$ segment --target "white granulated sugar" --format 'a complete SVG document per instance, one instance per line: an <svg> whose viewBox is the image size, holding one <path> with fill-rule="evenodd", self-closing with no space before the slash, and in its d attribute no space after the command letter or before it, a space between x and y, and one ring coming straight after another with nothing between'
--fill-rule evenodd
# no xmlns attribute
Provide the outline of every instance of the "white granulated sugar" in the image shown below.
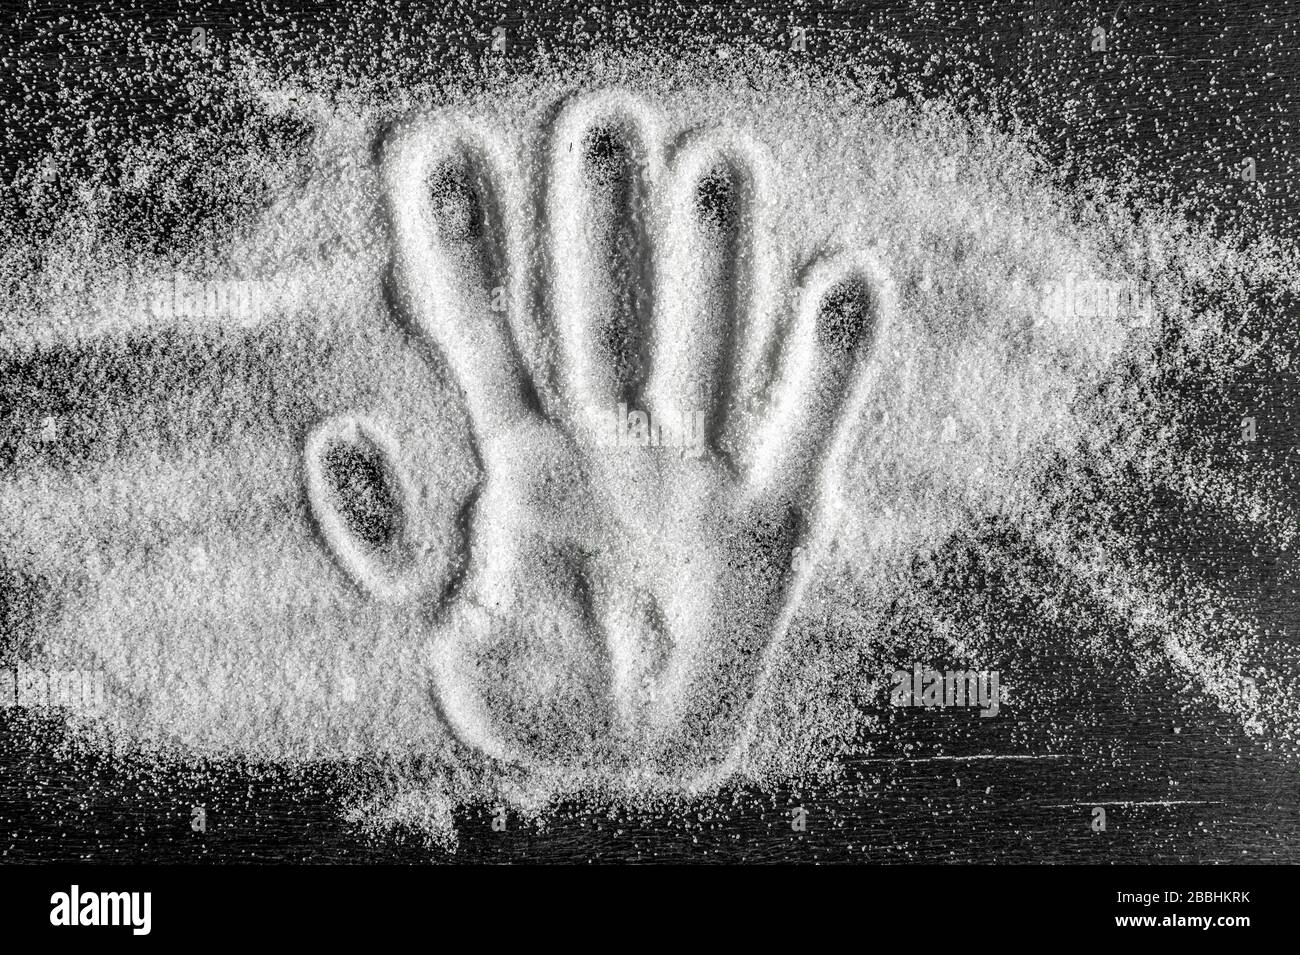
<svg viewBox="0 0 1300 955"><path fill-rule="evenodd" d="M1231 303L1200 304L1194 293L1252 271L1296 293L1293 251L1202 238L1174 215L1062 187L1017 134L937 100L922 108L859 83L752 59L744 72L706 56L557 61L479 88L327 95L248 72L243 91L312 131L302 150L236 155L211 173L216 193L258 180L266 198L231 225L161 252L117 243L101 199L85 202L34 262L9 253L5 360L33 367L59 353L88 356L54 426L88 449L81 457L17 456L0 483L0 548L59 596L34 612L30 660L52 667L93 662L107 677L103 712L71 718L91 743L150 758L355 764L358 781L348 818L367 828L413 827L447 840L458 803L498 797L537 811L564 794L638 803L830 771L880 705L881 672L934 651L976 668L999 651L958 627L917 566L993 522L1030 543L1047 571L1023 582L1045 613L1078 623L1089 613L1057 580L1127 623L1139 667L1172 666L1252 733L1294 743L1300 710L1281 650L1204 584L1155 557L1114 521L1124 496L1157 487L1221 512L1285 549L1295 544L1295 523L1276 473L1247 483L1179 438L1178 406L1156 384L1181 367L1243 362L1252 345L1232 338ZM168 155L142 158L134 178L146 182ZM900 619L928 621L910 648Z"/></svg>

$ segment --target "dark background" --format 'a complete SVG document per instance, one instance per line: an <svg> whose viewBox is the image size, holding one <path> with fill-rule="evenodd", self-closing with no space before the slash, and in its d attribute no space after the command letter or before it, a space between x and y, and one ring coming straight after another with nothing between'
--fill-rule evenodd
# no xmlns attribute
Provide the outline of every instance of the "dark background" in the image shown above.
<svg viewBox="0 0 1300 955"><path fill-rule="evenodd" d="M321 4L101 5L49 33L37 33L70 12L53 6L0 3L4 56L0 77L4 179L56 146L63 156L77 140L78 103L114 102L117 121L106 137L127 141L199 108L176 76L185 69L219 69L223 44L234 37L312 56L325 48L363 68L399 26L408 43L425 42L486 72L543 50L720 38L749 40L788 51L790 25L808 26L806 58L825 60L866 51L898 77L922 78L933 91L965 90L972 108L1002 107L1033 126L1046 154L1074 176L1103 173L1134 178L1146 198L1184 201L1206 228L1295 238L1300 9L1264 3L1040 3L738 3L673 9L667 5L547 3L368 8ZM1122 663L1079 652L1071 640L1039 639L1034 650L1011 646L1018 673L1068 674L1075 688L1050 708L1007 708L997 720L980 721L974 713L893 711L891 728L863 742L871 757L846 761L842 779L765 792L743 791L653 814L589 805L565 805L540 828L512 816L504 833L491 829L492 806L462 808L457 861L739 860L937 862L1300 862L1300 795L1295 762L1253 741L1170 672L1138 687ZM31 734L17 715L0 711L0 861L422 861L446 856L412 838L369 839L338 818L340 781L328 766L308 774L267 767L127 766L60 751L57 732ZM1269 620L1275 637L1293 648L1298 635L1291 556L1262 550L1168 501L1150 500L1144 519L1166 552L1181 549ZM1235 429L1244 410L1259 416L1260 452L1295 459L1294 382L1247 376L1211 393L1186 385L1209 427ZM1008 616L1033 623L1033 610L990 568L982 582ZM111 28L129 20L171 53L166 68L149 69L141 48ZM10 567L0 585L0 623L13 620L31 598ZM1284 302L1256 330L1282 333L1279 347L1296 347L1296 309ZM209 30L210 59L193 56L187 38L195 26ZM511 45L500 62L488 50L497 23L510 30ZM1256 159L1258 182L1245 183L1230 173L1245 155ZM41 224L11 196L6 222ZM207 807L207 833L190 830L191 806ZM1093 27L1108 30L1108 52L1090 51ZM1107 831L1094 834L1089 825L1098 804L1107 809ZM790 829L795 806L807 810L807 831ZM970 556L954 541L950 561Z"/></svg>

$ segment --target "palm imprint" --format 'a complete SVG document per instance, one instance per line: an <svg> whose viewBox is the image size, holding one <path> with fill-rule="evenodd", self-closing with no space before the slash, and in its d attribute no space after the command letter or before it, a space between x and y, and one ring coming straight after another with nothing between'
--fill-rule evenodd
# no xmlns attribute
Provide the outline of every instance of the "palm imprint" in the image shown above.
<svg viewBox="0 0 1300 955"><path fill-rule="evenodd" d="M536 181L523 185L514 157L475 120L449 115L420 115L390 130L382 147L382 179L393 241L390 299L403 321L440 354L463 391L484 478L467 512L461 570L451 581L421 535L401 447L378 422L346 415L319 424L307 443L309 496L321 535L345 572L375 599L407 604L431 619L424 656L436 705L458 738L490 758L538 771L595 773L708 785L741 767L753 708L825 538L827 481L867 382L870 353L890 310L890 281L873 251L824 252L800 270L794 288L781 281L772 198L780 179L762 148L730 130L694 131L669 142L653 109L618 91L572 100L557 114ZM342 448L373 463L398 518L383 540L358 532L343 493L328 480L329 462Z"/></svg>

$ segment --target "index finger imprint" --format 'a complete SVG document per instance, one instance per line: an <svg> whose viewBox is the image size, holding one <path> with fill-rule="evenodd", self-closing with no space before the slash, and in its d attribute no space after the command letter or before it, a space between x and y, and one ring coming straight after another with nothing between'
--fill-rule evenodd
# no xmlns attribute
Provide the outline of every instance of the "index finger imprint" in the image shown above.
<svg viewBox="0 0 1300 955"><path fill-rule="evenodd" d="M528 382L512 332L511 320L522 305L522 269L516 259L523 253L515 212L519 208L513 162L502 144L486 136L468 120L456 117L423 118L394 131L384 145L382 176L394 237L393 278L399 306L407 310L411 324L443 353L465 395L471 416L479 428L493 432L522 418L530 407Z"/></svg>

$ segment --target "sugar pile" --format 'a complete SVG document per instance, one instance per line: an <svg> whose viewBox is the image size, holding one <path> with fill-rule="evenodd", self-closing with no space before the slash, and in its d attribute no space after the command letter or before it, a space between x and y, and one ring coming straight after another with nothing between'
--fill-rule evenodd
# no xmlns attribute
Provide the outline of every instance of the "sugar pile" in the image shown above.
<svg viewBox="0 0 1300 955"><path fill-rule="evenodd" d="M1096 651L1128 655L1138 667L1172 666L1250 731L1291 746L1300 730L1293 655L1216 590L1125 523L1157 489L1195 502L1285 552L1296 540L1285 462L1249 475L1194 439L1170 379L1260 359L1232 322L1251 306L1250 274L1280 296L1296 295L1294 250L1203 237L1172 214L1060 184L1023 137L944 102L892 99L865 77L728 55L723 48L677 62L648 55L545 62L493 81L383 96L370 89L323 96L248 69L240 94L308 134L290 150L238 153L210 173L216 195L262 183L265 201L232 213L229 228L154 249L114 237L110 199L88 192L36 254L20 234L7 236L4 355L17 428L49 419L54 439L17 442L0 485L0 543L9 579L31 582L5 636L6 663L102 669L109 689L103 712L68 716L81 740L143 758L342 763L357 767L353 818L367 826L412 825L442 836L458 802L499 797L532 809L574 792L634 802L831 770L885 703L885 675L900 662L936 658L979 669L1002 657L992 637L955 624L984 595L934 589L946 555L963 547L1037 595L1039 611L1086 634L1100 606L1129 640ZM715 523L721 486L685 448L605 447L641 394L625 384L649 376L647 401L675 421L702 407L710 442L733 460L789 473L816 452L798 437L846 413L833 468L800 486L824 533L803 535L780 509L727 552L758 572L728 575L698 537ZM808 386L820 360L796 290L824 262L862 261L874 319L844 335L871 341L826 399ZM804 355L786 416L762 431L781 345ZM569 451L519 432L519 407L571 422ZM790 607L761 569L773 551L795 566ZM717 315L741 327L730 363ZM567 544L548 549L519 542L523 531ZM1011 536L1033 559L988 540ZM520 470L514 485L483 477Z"/></svg>

